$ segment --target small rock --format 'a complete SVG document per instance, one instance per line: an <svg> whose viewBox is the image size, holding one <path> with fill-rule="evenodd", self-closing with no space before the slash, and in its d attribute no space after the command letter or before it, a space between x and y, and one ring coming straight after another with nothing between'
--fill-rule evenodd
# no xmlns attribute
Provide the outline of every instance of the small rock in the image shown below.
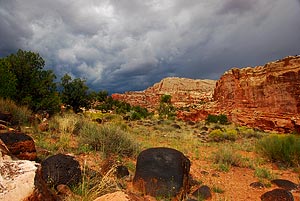
<svg viewBox="0 0 300 201"><path fill-rule="evenodd" d="M128 195L122 191L118 191L116 192L107 194L95 199L94 201L130 201L130 199Z"/></svg>
<svg viewBox="0 0 300 201"><path fill-rule="evenodd" d="M192 195L196 197L199 201L199 199L203 199L208 200L206 199L211 199L212 197L211 189L208 186L204 185L202 186L192 193Z"/></svg>
<svg viewBox="0 0 300 201"><path fill-rule="evenodd" d="M206 171L204 171L199 172L203 175L208 175L210 173Z"/></svg>
<svg viewBox="0 0 300 201"><path fill-rule="evenodd" d="M116 173L115 173L117 177L118 178L122 178L129 175L129 172L127 167L123 165L120 165L116 167Z"/></svg>
<svg viewBox="0 0 300 201"><path fill-rule="evenodd" d="M259 182L254 182L249 185L254 188L261 189L265 187L263 183Z"/></svg>
<svg viewBox="0 0 300 201"><path fill-rule="evenodd" d="M172 123L172 127L177 129L181 129L181 128L178 124L174 123L173 125Z"/></svg>

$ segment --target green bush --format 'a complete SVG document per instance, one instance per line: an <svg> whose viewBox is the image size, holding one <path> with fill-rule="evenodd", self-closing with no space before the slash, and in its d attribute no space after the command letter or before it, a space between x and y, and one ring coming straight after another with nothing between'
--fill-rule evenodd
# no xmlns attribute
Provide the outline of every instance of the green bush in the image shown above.
<svg viewBox="0 0 300 201"><path fill-rule="evenodd" d="M4 113L8 113L12 115L12 118L10 123L13 125L24 125L30 123L30 120L32 116L32 112L25 106L20 106L16 105L14 101L8 99L4 99L0 98L0 112Z"/></svg>
<svg viewBox="0 0 300 201"><path fill-rule="evenodd" d="M259 168L255 168L254 175L260 179L264 179L271 180L275 178L275 177L271 172L271 171L265 168L261 168L257 167Z"/></svg>
<svg viewBox="0 0 300 201"><path fill-rule="evenodd" d="M219 123L223 125L229 124L229 122L227 116L225 114L215 115L208 114L208 115L205 121L207 122L205 123Z"/></svg>
<svg viewBox="0 0 300 201"><path fill-rule="evenodd" d="M238 138L238 132L236 130L232 129L227 129L224 131L223 131L220 129L216 129L212 131L211 131L208 136L208 138L212 141L218 142L227 140L234 141Z"/></svg>
<svg viewBox="0 0 300 201"><path fill-rule="evenodd" d="M224 147L219 148L216 153L214 153L213 159L214 163L219 165L219 169L223 171L229 171L230 167L233 166L241 166L242 162L242 157L235 152L231 147L227 147L223 146Z"/></svg>
<svg viewBox="0 0 300 201"><path fill-rule="evenodd" d="M138 144L133 141L126 132L119 127L115 125L108 124L100 126L92 122L83 124L79 132L80 140L80 145L87 145L91 146L94 150L103 152L104 155L115 154L130 156L135 155L138 151L139 147Z"/></svg>
<svg viewBox="0 0 300 201"><path fill-rule="evenodd" d="M260 138L262 137L264 133L261 131L254 130L253 128L249 128L244 126L240 127L238 127L237 130L238 130L241 137L252 138Z"/></svg>
<svg viewBox="0 0 300 201"><path fill-rule="evenodd" d="M211 141L220 142L218 141L223 141L225 139L223 131L219 129L214 129L216 130L211 131L208 136L208 137Z"/></svg>
<svg viewBox="0 0 300 201"><path fill-rule="evenodd" d="M298 136L292 135L285 135L273 134L268 136L264 137L257 142L256 149L259 153L266 157L273 162L281 163L282 165L287 166L295 166L299 167L300 165L300 139Z"/></svg>

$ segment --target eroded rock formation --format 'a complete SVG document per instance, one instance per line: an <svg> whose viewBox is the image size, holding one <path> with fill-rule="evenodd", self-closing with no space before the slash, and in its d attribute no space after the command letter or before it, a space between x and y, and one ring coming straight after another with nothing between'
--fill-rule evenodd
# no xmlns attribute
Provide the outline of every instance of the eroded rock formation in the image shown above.
<svg viewBox="0 0 300 201"><path fill-rule="evenodd" d="M166 78L155 84L147 89L143 91L127 92L124 94L113 94L112 97L118 100L124 101L132 105L139 105L148 109L152 111L158 107L160 101L160 97L165 94L171 95L172 97L171 101L174 106L178 108L183 107L188 107L199 104L202 104L211 100L216 81L212 80L189 79L187 78L169 77L171 78Z"/></svg>
<svg viewBox="0 0 300 201"><path fill-rule="evenodd" d="M282 132L300 131L300 56L291 56L277 61L268 63L263 66L258 66L254 68L249 67L241 69L234 68L226 72L217 83L215 88L213 97L217 104L216 111L229 115L233 122L243 125L260 128L266 130L274 130Z"/></svg>

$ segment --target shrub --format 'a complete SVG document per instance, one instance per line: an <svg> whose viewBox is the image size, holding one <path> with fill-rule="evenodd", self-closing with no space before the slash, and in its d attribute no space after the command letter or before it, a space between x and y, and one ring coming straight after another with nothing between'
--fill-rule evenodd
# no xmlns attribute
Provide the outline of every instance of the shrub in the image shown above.
<svg viewBox="0 0 300 201"><path fill-rule="evenodd" d="M223 141L225 138L223 133L224 132L219 129L214 129L216 130L211 131L208 136L209 139L213 141L220 142L218 141Z"/></svg>
<svg viewBox="0 0 300 201"><path fill-rule="evenodd" d="M214 162L214 163L219 165L219 169L223 171L229 171L230 167L233 166L240 166L242 162L242 157L235 152L231 147L224 147L226 146L219 148L216 153L215 153L213 158Z"/></svg>
<svg viewBox="0 0 300 201"><path fill-rule="evenodd" d="M219 123L223 125L229 124L229 122L227 116L225 114L215 115L208 114L208 115L205 121L207 122L205 123Z"/></svg>
<svg viewBox="0 0 300 201"><path fill-rule="evenodd" d="M82 127L79 132L80 138L80 144L86 145L87 144L91 146L94 150L98 151L102 151L105 155L114 154L118 154L127 156L131 156L137 153L139 148L137 144L131 139L130 139L128 134L123 130L119 127L115 125L108 124L100 126L92 122L88 122L90 123L85 123Z"/></svg>
<svg viewBox="0 0 300 201"><path fill-rule="evenodd" d="M65 133L74 134L78 134L78 130L79 130L84 121L88 121L86 120L84 120L84 118L74 113L70 112L71 113L66 113L63 115L56 115L52 117L49 121L49 126L50 130L54 130L59 133Z"/></svg>
<svg viewBox="0 0 300 201"><path fill-rule="evenodd" d="M222 141L227 140L234 141L238 138L238 134L236 130L232 129L228 129L224 131L223 131L220 129L216 129L212 131L211 131L208 136L211 141L219 142Z"/></svg>
<svg viewBox="0 0 300 201"><path fill-rule="evenodd" d="M225 134L225 138L231 141L235 141L238 137L238 132L234 129L226 129Z"/></svg>
<svg viewBox="0 0 300 201"><path fill-rule="evenodd" d="M300 138L294 135L285 135L271 134L273 135L266 136L259 140L256 146L256 150L263 155L273 162L277 162L280 163L285 166L300 166Z"/></svg>
<svg viewBox="0 0 300 201"><path fill-rule="evenodd" d="M255 168L255 170L254 175L260 179L264 179L271 180L275 178L275 176L270 172L271 171L265 168Z"/></svg>
<svg viewBox="0 0 300 201"><path fill-rule="evenodd" d="M261 138L263 136L263 132L255 130L252 128L248 128L244 126L240 127L239 127L236 129L240 132L239 133L242 137L251 138Z"/></svg>
<svg viewBox="0 0 300 201"><path fill-rule="evenodd" d="M0 112L4 113L8 113L12 115L12 118L10 123L12 123L12 125L21 125L28 124L30 121L32 114L32 112L25 106L17 106L14 101L8 99L4 99L0 98Z"/></svg>

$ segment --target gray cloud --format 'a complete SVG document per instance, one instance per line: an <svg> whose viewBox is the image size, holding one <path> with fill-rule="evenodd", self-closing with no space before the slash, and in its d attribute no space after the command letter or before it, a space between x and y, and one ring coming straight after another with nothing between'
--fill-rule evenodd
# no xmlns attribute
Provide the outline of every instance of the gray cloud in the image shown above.
<svg viewBox="0 0 300 201"><path fill-rule="evenodd" d="M218 79L221 74L230 67L236 66L240 67L257 65L289 55L299 54L300 11L299 0L293 0L288 3L283 0L267 0L263 1L253 0L246 1L230 0L201 1L197 0L160 0L144 1L136 0L128 1L106 0L97 1L89 0L66 1L62 0L27 0L26 3L21 1L0 0L0 56L6 56L20 48L39 52L46 61L47 68L53 68L58 76L68 73L76 77L85 78L90 87L96 90L105 89L111 92L129 90L142 90L163 78L169 76Z"/></svg>

